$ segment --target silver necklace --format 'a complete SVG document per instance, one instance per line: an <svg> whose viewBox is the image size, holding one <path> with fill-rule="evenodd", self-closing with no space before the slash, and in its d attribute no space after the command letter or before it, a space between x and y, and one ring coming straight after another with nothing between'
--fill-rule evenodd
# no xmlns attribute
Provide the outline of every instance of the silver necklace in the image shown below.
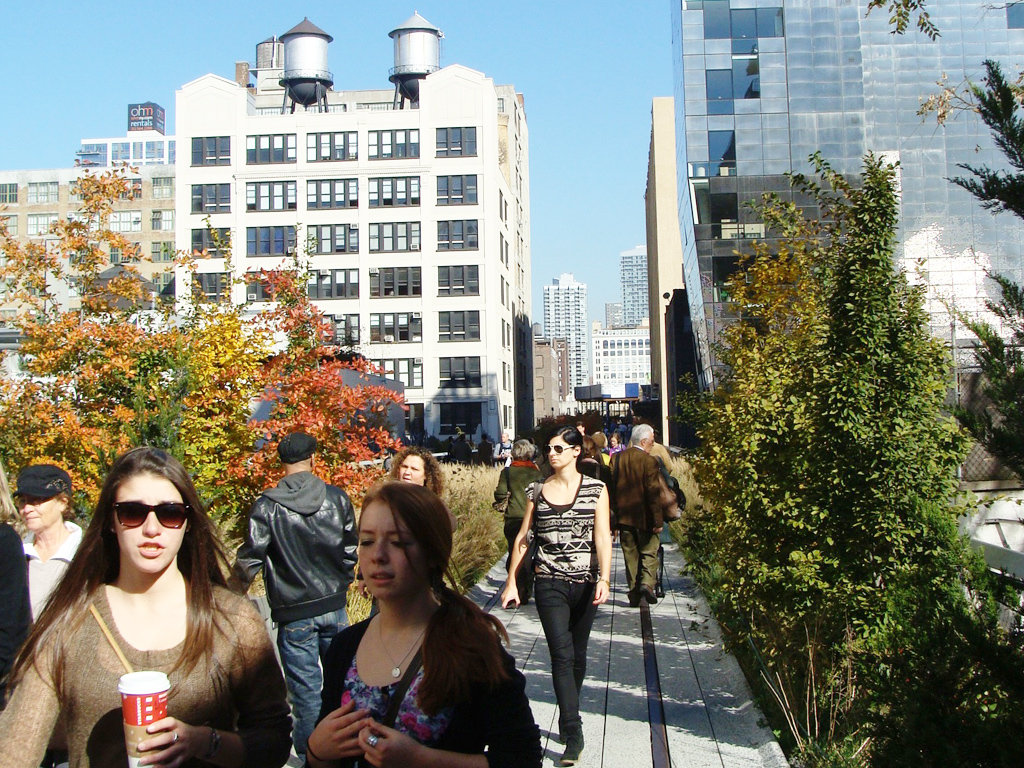
<svg viewBox="0 0 1024 768"><path fill-rule="evenodd" d="M402 659L397 664L386 647L383 640L380 620L378 619L378 635L380 644L386 655L393 665L391 674L394 679L398 679L401 675L401 667L412 653L425 633L426 626L421 632Z"/></svg>

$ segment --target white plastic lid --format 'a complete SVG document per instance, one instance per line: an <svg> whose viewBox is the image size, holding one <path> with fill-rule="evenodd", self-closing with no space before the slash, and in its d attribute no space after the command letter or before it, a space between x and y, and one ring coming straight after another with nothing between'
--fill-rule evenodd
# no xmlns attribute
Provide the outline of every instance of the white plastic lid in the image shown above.
<svg viewBox="0 0 1024 768"><path fill-rule="evenodd" d="M118 687L119 694L140 695L158 693L170 689L169 680L166 674L158 671L140 671L122 675L119 680Z"/></svg>

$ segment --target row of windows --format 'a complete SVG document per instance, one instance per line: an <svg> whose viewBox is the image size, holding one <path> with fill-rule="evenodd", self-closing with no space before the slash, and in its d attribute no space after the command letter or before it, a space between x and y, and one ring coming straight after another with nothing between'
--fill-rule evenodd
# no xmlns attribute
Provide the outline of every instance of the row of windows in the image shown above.
<svg viewBox="0 0 1024 768"><path fill-rule="evenodd" d="M383 267L370 269L370 297L375 298L406 297L422 297L422 267L412 267ZM310 275L308 286L308 297L315 299L359 298L359 270L347 268L318 270ZM479 295L478 266L474 265L438 267L438 296L467 295ZM271 301L272 297L257 289L257 284L253 283L248 290L248 299L254 301ZM154 253L170 245L170 256L153 260L169 260L173 253L173 243L154 243Z"/></svg>
<svg viewBox="0 0 1024 768"><path fill-rule="evenodd" d="M420 158L420 131L415 129L397 129L381 131L369 131L367 135L367 158L372 159ZM246 136L246 165L295 163L297 159L297 134L268 134ZM358 160L358 144L357 131L337 132L309 133L306 137L306 162ZM477 129L473 127L436 128L436 157L477 156ZM197 137L192 139L192 166L230 165L231 159L231 136Z"/></svg>
<svg viewBox="0 0 1024 768"><path fill-rule="evenodd" d="M481 368L481 359L477 357L439 357L439 380L441 389L467 387L478 387L482 385ZM386 359L373 359L372 363L382 368L385 376L399 381L409 388L423 388L423 358L388 358Z"/></svg>
<svg viewBox="0 0 1024 768"><path fill-rule="evenodd" d="M413 252L421 250L421 230L419 222L392 222L369 224L369 253ZM246 227L247 256L282 256L294 252L296 245L296 226L276 226ZM349 224L311 225L307 230L308 242L314 254L359 253L358 226ZM438 222L438 250L478 250L478 229L477 220ZM110 217L112 231L121 232L141 231L141 212L113 212ZM214 246L207 229L192 229L193 250L209 250L212 256L227 244L227 227L215 230L224 233L218 248ZM173 211L153 211L153 229L173 229ZM48 222L56 219L56 214L46 214ZM196 247L201 242L204 247Z"/></svg>
<svg viewBox="0 0 1024 768"><path fill-rule="evenodd" d="M31 182L27 184L26 202L31 204L48 203L55 203L59 201L59 182ZM153 192L152 196L156 199L171 199L174 195L174 177L153 177L152 182ZM1 183L0 188L0 204L15 204L19 202L19 191L17 183ZM142 197L142 179L129 179L129 190L119 196L123 199L136 198ZM74 200L80 200L81 196L72 192L70 198Z"/></svg>
<svg viewBox="0 0 1024 768"><path fill-rule="evenodd" d="M416 206L420 205L420 177L386 177L368 179L369 208ZM358 179L323 179L307 181L307 209L337 209L358 207ZM246 184L246 211L280 211L297 209L297 181L280 181L276 182L250 182ZM437 205L477 204L477 175L443 176L437 178ZM192 213L230 213L230 184L192 185Z"/></svg>

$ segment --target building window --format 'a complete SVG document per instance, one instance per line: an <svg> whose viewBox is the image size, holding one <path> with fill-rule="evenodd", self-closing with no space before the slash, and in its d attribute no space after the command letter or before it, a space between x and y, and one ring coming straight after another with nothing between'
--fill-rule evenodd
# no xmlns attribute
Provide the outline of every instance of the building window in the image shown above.
<svg viewBox="0 0 1024 768"><path fill-rule="evenodd" d="M229 273L201 273L193 275L193 286L198 292L210 300L219 302L228 299L230 295L230 289L231 283Z"/></svg>
<svg viewBox="0 0 1024 768"><path fill-rule="evenodd" d="M151 229L154 231L170 231L174 229L174 210L154 210L151 214Z"/></svg>
<svg viewBox="0 0 1024 768"><path fill-rule="evenodd" d="M733 114L734 110L733 103L733 93L732 70L706 70L706 87L707 109L708 114Z"/></svg>
<svg viewBox="0 0 1024 768"><path fill-rule="evenodd" d="M125 162L130 162L131 158L131 147L129 142L115 142L111 144L111 162L115 164ZM193 143L197 140L193 138ZM199 165L203 163L193 163Z"/></svg>
<svg viewBox="0 0 1024 768"><path fill-rule="evenodd" d="M295 246L295 226L267 226L263 227L247 227L247 256L282 256L294 252Z"/></svg>
<svg viewBox="0 0 1024 768"><path fill-rule="evenodd" d="M422 377L422 371L423 365L422 358L406 358L402 359L379 359L371 361L383 369L383 375L388 378L399 381L407 388L422 388L423 384Z"/></svg>
<svg viewBox="0 0 1024 768"><path fill-rule="evenodd" d="M722 176L736 176L736 148L735 133L732 129L726 131L709 131L708 135L709 151L709 175Z"/></svg>
<svg viewBox="0 0 1024 768"><path fill-rule="evenodd" d="M344 315L328 315L327 317L333 324L333 342L337 344L350 345L358 344L360 340L359 325L359 314L346 314Z"/></svg>
<svg viewBox="0 0 1024 768"><path fill-rule="evenodd" d="M15 183L6 183L4 184L0 184L0 203L18 203L18 185Z"/></svg>
<svg viewBox="0 0 1024 768"><path fill-rule="evenodd" d="M369 131L368 136L368 159L415 158L420 157L419 130L393 130L391 131Z"/></svg>
<svg viewBox="0 0 1024 768"><path fill-rule="evenodd" d="M420 251L420 222L401 222L399 223L377 223L369 225L370 237L369 252L397 252Z"/></svg>
<svg viewBox="0 0 1024 768"><path fill-rule="evenodd" d="M357 160L357 132L314 133L307 134L307 162L315 162Z"/></svg>
<svg viewBox="0 0 1024 768"><path fill-rule="evenodd" d="M458 431L470 434L475 433L482 423L481 415L483 403L479 402L461 402L457 403L440 403L440 434L454 434Z"/></svg>
<svg viewBox="0 0 1024 768"><path fill-rule="evenodd" d="M420 205L420 177L373 178L369 179L369 207L416 206Z"/></svg>
<svg viewBox="0 0 1024 768"><path fill-rule="evenodd" d="M474 250L478 248L478 220L466 220L462 221L438 221L438 237L437 250Z"/></svg>
<svg viewBox="0 0 1024 768"><path fill-rule="evenodd" d="M370 315L370 341L376 343L419 342L422 338L422 323L420 313L378 313Z"/></svg>
<svg viewBox="0 0 1024 768"><path fill-rule="evenodd" d="M464 176L438 176L437 181L437 205L450 205L477 204L477 175L466 175Z"/></svg>
<svg viewBox="0 0 1024 768"><path fill-rule="evenodd" d="M316 225L308 228L308 236L313 253L319 254L342 253L357 253L359 248L358 237L358 227L354 225L342 224L334 225Z"/></svg>
<svg viewBox="0 0 1024 768"><path fill-rule="evenodd" d="M191 213L211 213L230 212L230 183L218 184L192 185L192 196Z"/></svg>
<svg viewBox="0 0 1024 768"><path fill-rule="evenodd" d="M274 298L265 282L257 276L255 276L246 280L246 302L261 303L273 302Z"/></svg>
<svg viewBox="0 0 1024 768"><path fill-rule="evenodd" d="M147 163L162 163L164 158L164 144L161 140L154 142L146 142L145 149L145 159Z"/></svg>
<svg viewBox="0 0 1024 768"><path fill-rule="evenodd" d="M314 271L310 274L307 287L308 297L312 299L334 299L359 298L359 274L357 269L335 269Z"/></svg>
<svg viewBox="0 0 1024 768"><path fill-rule="evenodd" d="M28 183L27 203L31 204L36 203L54 203L58 202L59 190L59 182L42 182L40 183Z"/></svg>
<svg viewBox="0 0 1024 768"><path fill-rule="evenodd" d="M18 219L16 215L0 215L0 223L6 230L6 234L9 236L18 236Z"/></svg>
<svg viewBox="0 0 1024 768"><path fill-rule="evenodd" d="M480 387L481 383L480 357L443 357L439 359L440 388L473 387Z"/></svg>
<svg viewBox="0 0 1024 768"><path fill-rule="evenodd" d="M732 58L733 64L732 76L733 92L733 99L760 99L760 91L759 62L756 45L751 52L739 54L734 53Z"/></svg>
<svg viewBox="0 0 1024 768"><path fill-rule="evenodd" d="M141 179L126 179L127 189L120 192L118 196L120 200L133 199L140 199L142 196L142 183Z"/></svg>
<svg viewBox="0 0 1024 768"><path fill-rule="evenodd" d="M436 133L436 157L477 156L476 127L466 127L464 128L437 128Z"/></svg>
<svg viewBox="0 0 1024 768"><path fill-rule="evenodd" d="M166 301L172 300L176 296L175 277L174 270L168 270L152 276L157 285L159 294L161 300Z"/></svg>
<svg viewBox="0 0 1024 768"><path fill-rule="evenodd" d="M704 39L734 39L764 37L780 37L784 35L783 16L783 9L778 7L751 9L730 9L729 0L705 0L702 4L704 13ZM688 1L685 8L690 9L694 4Z"/></svg>
<svg viewBox="0 0 1024 768"><path fill-rule="evenodd" d="M109 214L109 230L112 232L124 233L129 232L141 232L142 228L142 211L116 211Z"/></svg>
<svg viewBox="0 0 1024 768"><path fill-rule="evenodd" d="M370 296L374 298L420 296L422 295L421 275L421 267L383 267L370 269Z"/></svg>
<svg viewBox="0 0 1024 768"><path fill-rule="evenodd" d="M467 265L463 266L444 266L438 267L438 296L449 296L479 295L479 267L475 265Z"/></svg>
<svg viewBox="0 0 1024 768"><path fill-rule="evenodd" d="M480 334L479 311L453 311L439 312L439 341L456 341L479 340Z"/></svg>
<svg viewBox="0 0 1024 768"><path fill-rule="evenodd" d="M205 228L201 229L192 229L192 252L201 254L205 252L212 257L219 257L221 253L230 247L230 228Z"/></svg>
<svg viewBox="0 0 1024 768"><path fill-rule="evenodd" d="M223 136L219 137L198 137L192 139L192 166L230 165L230 136Z"/></svg>
<svg viewBox="0 0 1024 768"><path fill-rule="evenodd" d="M280 164L296 162L296 134L275 134L273 135L266 135L246 136L246 161L247 165L260 164Z"/></svg>
<svg viewBox="0 0 1024 768"><path fill-rule="evenodd" d="M152 262L170 262L174 260L175 254L174 242L163 242L155 241L151 243L151 253L150 257Z"/></svg>
<svg viewBox="0 0 1024 768"><path fill-rule="evenodd" d="M296 181L285 181L283 182L251 182L246 184L246 211L273 211L296 210L297 204Z"/></svg>
<svg viewBox="0 0 1024 768"><path fill-rule="evenodd" d="M358 179L326 179L324 180L307 180L307 209L334 209L352 207L358 207Z"/></svg>
<svg viewBox="0 0 1024 768"><path fill-rule="evenodd" d="M174 177L154 177L152 180L152 197L155 199L173 199L174 195Z"/></svg>

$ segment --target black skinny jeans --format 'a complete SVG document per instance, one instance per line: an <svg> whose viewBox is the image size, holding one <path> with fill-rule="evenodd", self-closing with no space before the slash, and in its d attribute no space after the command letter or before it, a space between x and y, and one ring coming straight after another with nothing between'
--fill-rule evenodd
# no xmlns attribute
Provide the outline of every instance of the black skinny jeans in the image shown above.
<svg viewBox="0 0 1024 768"><path fill-rule="evenodd" d="M597 610L593 602L596 587L595 583L575 582L538 575L534 581L534 592L537 610L547 641L551 658L553 685L559 709L559 726L561 734L567 738L572 735L582 734L582 723L579 711L579 697L586 672L588 640Z"/></svg>

